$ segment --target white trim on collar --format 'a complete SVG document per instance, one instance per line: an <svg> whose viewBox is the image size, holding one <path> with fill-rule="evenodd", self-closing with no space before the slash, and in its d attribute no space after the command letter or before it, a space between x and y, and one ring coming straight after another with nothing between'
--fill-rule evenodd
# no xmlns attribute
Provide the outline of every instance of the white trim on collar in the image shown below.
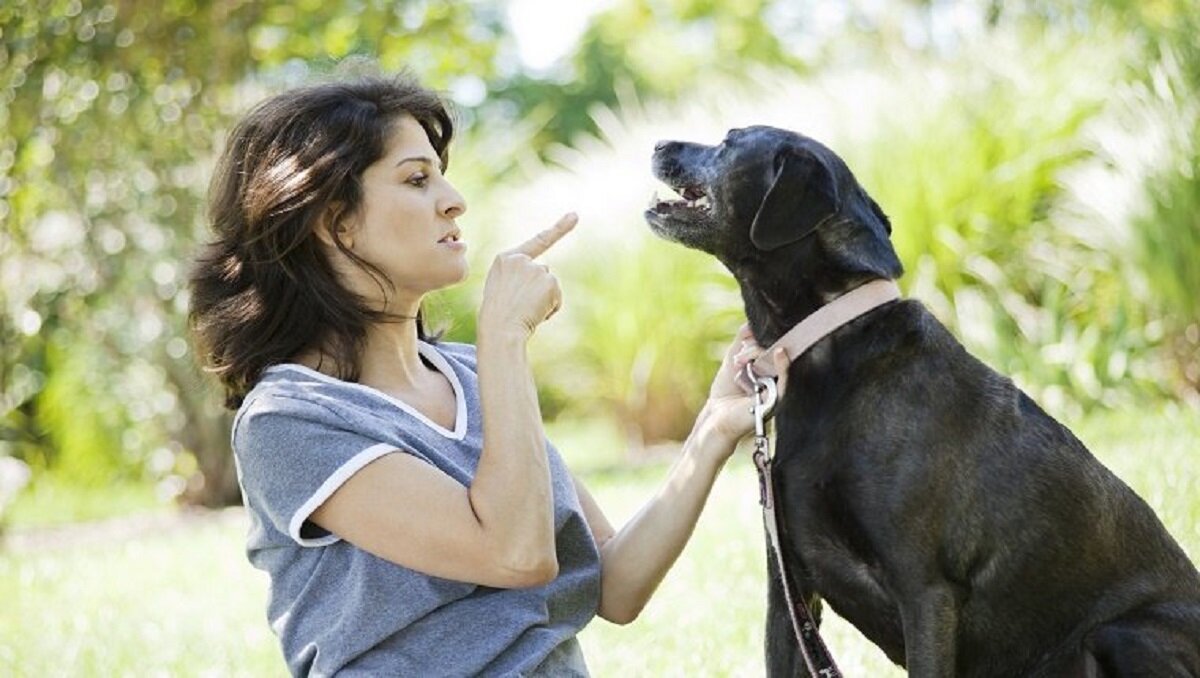
<svg viewBox="0 0 1200 678"><path fill-rule="evenodd" d="M358 390L382 399L399 408L444 437L461 441L465 436L468 424L465 392L456 372L446 359L436 347L425 342L418 342L418 351L424 357L442 374L449 380L455 394L457 406L454 431L449 430L430 419L414 407L401 400L370 386L338 379L297 363L283 363L270 366L264 372L269 373L285 370L298 372L327 383L339 385Z"/></svg>

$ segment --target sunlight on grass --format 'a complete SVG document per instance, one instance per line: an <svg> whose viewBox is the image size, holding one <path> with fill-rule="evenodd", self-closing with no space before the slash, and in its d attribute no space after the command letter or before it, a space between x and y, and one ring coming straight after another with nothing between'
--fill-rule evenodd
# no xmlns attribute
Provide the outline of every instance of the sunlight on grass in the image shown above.
<svg viewBox="0 0 1200 678"><path fill-rule="evenodd" d="M238 509L195 521L184 520L170 530L121 542L36 553L0 554L0 600L5 601L0 616L0 676L49 676L58 675L287 676L265 617L266 577L246 564L242 546L246 520Z"/></svg>
<svg viewBox="0 0 1200 678"><path fill-rule="evenodd" d="M265 619L266 579L244 561L245 517L238 509L198 518L182 517L170 526L131 539L80 546L0 552L0 676L74 675L283 676L287 674ZM580 637L595 676L763 676L763 621L765 613L765 553L754 472L745 453L737 455L719 479L691 542L640 619L622 628L597 619ZM1079 422L1074 428L1099 458L1147 499L1194 560L1200 556L1200 463L1194 446L1200 438L1200 417L1184 409L1157 413L1104 414ZM624 522L656 491L667 469L664 462L643 464L626 471L614 463L620 459L619 437L603 427L561 424L551 430L564 455L578 462L581 475L616 525ZM847 676L904 676L851 626L827 612L823 635ZM587 452L603 445L603 454L593 459Z"/></svg>

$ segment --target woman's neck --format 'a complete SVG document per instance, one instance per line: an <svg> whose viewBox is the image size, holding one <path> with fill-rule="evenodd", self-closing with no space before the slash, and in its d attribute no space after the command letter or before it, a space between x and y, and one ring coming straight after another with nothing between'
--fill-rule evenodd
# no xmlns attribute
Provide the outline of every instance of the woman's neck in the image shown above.
<svg viewBox="0 0 1200 678"><path fill-rule="evenodd" d="M418 300L410 304L405 304L404 310L388 309L393 315L393 321L376 323L368 326L358 359L358 382L387 391L409 391L428 381L429 370L425 365L419 351L419 341L416 318L421 307ZM295 358L296 362L334 377L343 378L338 372L339 367L331 354L318 348L303 352Z"/></svg>
<svg viewBox="0 0 1200 678"><path fill-rule="evenodd" d="M418 348L419 344L416 320L404 320L374 325L368 330L360 360L360 382L384 390L408 390L421 383L423 377L427 376L428 369L423 362Z"/></svg>

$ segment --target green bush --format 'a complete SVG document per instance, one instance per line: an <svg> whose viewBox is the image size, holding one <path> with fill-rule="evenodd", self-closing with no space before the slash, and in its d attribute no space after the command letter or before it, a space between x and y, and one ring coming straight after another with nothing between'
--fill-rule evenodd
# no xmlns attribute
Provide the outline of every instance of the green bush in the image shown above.
<svg viewBox="0 0 1200 678"><path fill-rule="evenodd" d="M1135 89L1134 105L1143 107L1149 116L1159 121L1165 149L1163 162L1150 173L1143 186L1149 206L1132 221L1132 230L1137 266L1145 278L1156 309L1161 313L1172 355L1177 364L1177 387L1194 398L1200 398L1200 243L1200 130L1200 84L1190 80L1179 57L1169 52L1167 58L1153 70L1150 82ZM1191 67L1200 70L1200 62Z"/></svg>
<svg viewBox="0 0 1200 678"><path fill-rule="evenodd" d="M579 417L602 411L619 422L631 450L665 441L685 439L708 392L708 386L732 337L743 320L734 280L710 257L655 238L646 231L599 255L584 256L564 267L564 286L573 293L564 313L570 336L562 345L571 347L568 354L545 359L542 377L549 387L570 393L568 413Z"/></svg>
<svg viewBox="0 0 1200 678"><path fill-rule="evenodd" d="M1130 284L1129 275L1138 260L1126 249L1128 222L1118 218L1099 223L1092 218L1106 197L1085 181L1065 186L1063 178L1106 162L1096 139L1104 130L1129 137L1137 132L1119 126L1111 95L1125 86L1121 66L1133 45L1115 36L1102 40L1043 36L1041 43L989 41L954 66L921 64L889 94L897 100L880 105L887 114L865 144L848 148L851 165L893 219L895 245L908 269L906 289L926 302L978 356L1014 378L1052 410L1077 412L1097 404L1120 406L1145 397L1163 395L1169 377L1161 363L1162 334L1155 322L1157 315L1144 290ZM1141 187L1125 176L1121 188L1136 195ZM911 91L923 92L915 106L901 105Z"/></svg>

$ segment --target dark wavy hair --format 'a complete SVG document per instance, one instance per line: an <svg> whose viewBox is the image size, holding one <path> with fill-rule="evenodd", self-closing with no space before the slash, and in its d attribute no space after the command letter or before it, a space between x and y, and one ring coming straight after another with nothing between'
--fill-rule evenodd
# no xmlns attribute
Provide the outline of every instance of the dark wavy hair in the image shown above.
<svg viewBox="0 0 1200 678"><path fill-rule="evenodd" d="M422 126L445 168L454 126L445 100L407 75L387 76L375 74L297 88L265 100L248 113L231 132L212 179L208 203L214 238L196 259L191 275L189 322L200 358L219 378L225 390L225 406L235 410L268 366L292 359L303 351L315 349L332 359L334 372L341 380L358 381L367 328L374 323L408 320L372 307L368 300L344 287L314 230L327 227L338 249L373 277L385 295L392 284L380 270L349 251L332 225L362 207L362 172L384 155L386 142L396 120L408 115ZM419 312L415 320L419 338L431 341Z"/></svg>

